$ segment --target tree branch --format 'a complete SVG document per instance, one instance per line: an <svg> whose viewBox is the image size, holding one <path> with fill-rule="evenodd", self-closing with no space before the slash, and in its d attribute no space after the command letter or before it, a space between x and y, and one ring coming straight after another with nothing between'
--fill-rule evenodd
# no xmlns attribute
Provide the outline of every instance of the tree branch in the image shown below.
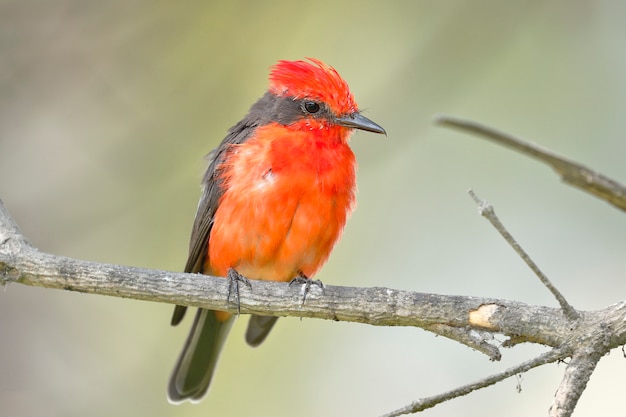
<svg viewBox="0 0 626 417"><path fill-rule="evenodd" d="M440 115L435 118L435 123L444 126L454 128L486 138L545 163L555 170L563 182L580 189L608 202L621 210L626 210L626 187L618 182L592 170L580 164L532 143L522 140L514 136L475 122L445 115Z"/></svg>
<svg viewBox="0 0 626 417"><path fill-rule="evenodd" d="M563 330L567 323L560 310L546 307L534 306L512 301L487 298L451 296L411 292L379 287L361 288L327 285L323 293L313 286L303 306L298 288L285 283L252 280L252 290L242 285L240 296L241 313L277 316L311 317L339 321L357 322L380 326L416 326L450 338L450 328L456 329L453 339L472 344L476 348L476 335L470 333L470 329L527 337L535 342L556 347L564 335ZM13 283L88 293L222 310L237 314L237 306L228 299L228 284L224 278L205 275L162 271L85 261L44 253L31 246L21 234L0 200L0 284ZM478 318L485 310L490 313ZM466 333L467 337L460 337L458 333Z"/></svg>
<svg viewBox="0 0 626 417"><path fill-rule="evenodd" d="M522 140L511 135L477 123L448 116L437 116L435 122L441 125L455 128L482 136L546 163L558 173L563 181L607 201L622 210L626 210L626 187L619 183L582 165L567 159L551 151ZM582 333L577 330L572 333L570 341L566 341L560 345L560 349L567 348L571 353L571 358L549 411L549 417L570 417L575 407L600 359L612 348L607 349L611 335L618 337L620 345L625 342L616 328L609 330L612 326L624 326L624 322L619 320L610 324L599 321L590 326L597 330L590 334ZM500 222L492 208L488 203L479 200L471 191L470 193L479 206L480 213L487 218L536 274L545 286L553 293L567 317L572 321L572 328L581 328L576 321L580 319L590 319L590 315L576 311L517 243ZM503 346L511 346L528 340L522 336L510 338ZM623 309L623 303L615 306L615 311Z"/></svg>
<svg viewBox="0 0 626 417"><path fill-rule="evenodd" d="M587 384L601 357L591 352L583 352L579 350L572 357L565 370L563 378L555 394L555 398L553 403L549 410L549 417L568 417L572 415L577 404Z"/></svg>
<svg viewBox="0 0 626 417"><path fill-rule="evenodd" d="M466 395L472 392L489 386L515 375L522 373L539 366L557 361L564 357L564 353L559 349L553 349L533 359L494 375L482 379L473 383L468 384L438 395L418 400L404 407L380 417L395 417L406 414L416 413L433 407L443 402Z"/></svg>

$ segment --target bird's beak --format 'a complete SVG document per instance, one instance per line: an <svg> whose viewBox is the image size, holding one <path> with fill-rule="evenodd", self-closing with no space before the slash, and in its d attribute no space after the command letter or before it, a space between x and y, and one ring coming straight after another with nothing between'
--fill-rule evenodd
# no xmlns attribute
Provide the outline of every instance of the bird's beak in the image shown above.
<svg viewBox="0 0 626 417"><path fill-rule="evenodd" d="M386 135L385 129L369 119L363 116L360 113L356 112L342 117L335 118L335 122L339 125L350 128L358 129L362 130Z"/></svg>

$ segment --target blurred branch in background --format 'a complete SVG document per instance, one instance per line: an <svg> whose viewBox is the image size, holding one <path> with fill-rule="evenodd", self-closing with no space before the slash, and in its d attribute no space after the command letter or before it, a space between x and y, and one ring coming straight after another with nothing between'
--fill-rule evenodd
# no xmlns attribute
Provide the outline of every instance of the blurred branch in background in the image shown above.
<svg viewBox="0 0 626 417"><path fill-rule="evenodd" d="M44 253L31 246L0 201L0 284L14 283L51 288L214 309L262 315L307 317L363 323L382 326L412 326L421 328L463 343L488 355L493 361L501 358L498 346L494 345L492 334L501 334L510 338L502 345L512 346L526 341L552 347L551 351L503 372L437 396L415 402L387 415L392 416L420 411L444 401L464 395L540 365L570 358L549 415L563 417L571 415L597 363L608 352L626 343L626 301L598 311L578 311L559 299L563 309L533 306L510 300L428 294L383 288L366 288L327 286L324 291L312 291L303 306L301 299L287 283L255 281L252 289L243 288L238 305L229 300L227 280L217 277L161 271L83 261ZM624 187L618 183L553 153L481 125L448 117L439 117L438 123L479 133L549 163L569 182L620 207L624 208Z"/></svg>
<svg viewBox="0 0 626 417"><path fill-rule="evenodd" d="M444 115L435 117L435 122L442 126L454 128L476 135L481 136L545 163L555 170L564 182L587 192L610 203L621 210L626 210L626 187L619 183L576 162L570 160L551 151L511 135L475 122Z"/></svg>

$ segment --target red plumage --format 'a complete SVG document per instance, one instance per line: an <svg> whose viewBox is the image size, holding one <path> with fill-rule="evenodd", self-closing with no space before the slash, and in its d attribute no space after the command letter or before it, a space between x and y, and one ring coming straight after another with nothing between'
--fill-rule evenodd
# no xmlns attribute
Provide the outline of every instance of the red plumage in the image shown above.
<svg viewBox="0 0 626 417"><path fill-rule="evenodd" d="M355 200L355 158L340 131L333 137L299 130L299 125L286 127L273 123L257 129L254 135L241 145L232 145L227 154L221 176L226 189L215 214L215 223L211 232L207 265L217 275L225 276L229 268L234 268L242 275L256 279L280 281L290 281L301 273L310 278L327 259L344 226Z"/></svg>
<svg viewBox="0 0 626 417"><path fill-rule="evenodd" d="M347 84L335 69L316 59L308 58L315 66L305 61L289 61L281 60L273 67L269 77L270 81L269 91L278 96L287 96L295 98L310 98L328 104L333 111L338 115L358 112L358 107Z"/></svg>

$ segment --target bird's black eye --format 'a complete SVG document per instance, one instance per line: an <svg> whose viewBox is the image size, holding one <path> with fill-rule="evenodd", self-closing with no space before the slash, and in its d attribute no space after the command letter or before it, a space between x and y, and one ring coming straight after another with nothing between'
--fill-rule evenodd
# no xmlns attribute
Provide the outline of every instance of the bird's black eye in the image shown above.
<svg viewBox="0 0 626 417"><path fill-rule="evenodd" d="M312 114L317 113L320 109L320 105L317 103L313 101L308 101L304 103L304 110L309 113Z"/></svg>

